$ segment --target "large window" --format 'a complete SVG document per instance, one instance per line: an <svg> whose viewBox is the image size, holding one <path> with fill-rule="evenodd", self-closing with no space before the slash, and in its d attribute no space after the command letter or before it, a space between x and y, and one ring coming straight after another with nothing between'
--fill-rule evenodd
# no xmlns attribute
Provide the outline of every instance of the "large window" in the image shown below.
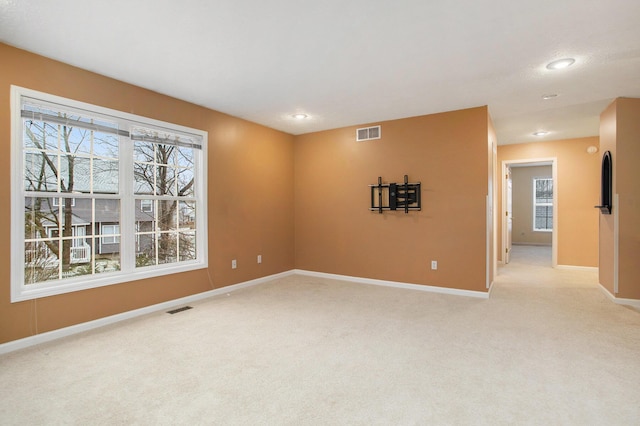
<svg viewBox="0 0 640 426"><path fill-rule="evenodd" d="M550 178L533 178L533 227L534 231L538 231L551 232L553 229L553 180Z"/></svg>
<svg viewBox="0 0 640 426"><path fill-rule="evenodd" d="M207 263L206 206L206 132L128 114L20 88L13 86L12 91L12 302L205 267Z"/></svg>

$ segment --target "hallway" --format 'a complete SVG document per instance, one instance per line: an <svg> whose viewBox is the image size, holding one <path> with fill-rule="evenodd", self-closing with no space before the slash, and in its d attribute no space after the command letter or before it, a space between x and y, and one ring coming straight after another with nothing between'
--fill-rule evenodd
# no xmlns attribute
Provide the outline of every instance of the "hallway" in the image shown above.
<svg viewBox="0 0 640 426"><path fill-rule="evenodd" d="M583 288L601 292L598 286L598 273L597 268L571 269L555 268L551 267L551 246L513 245L511 253L511 263L504 265L499 265L494 287L512 286L538 288Z"/></svg>
<svg viewBox="0 0 640 426"><path fill-rule="evenodd" d="M514 244L511 248L511 261L509 265L514 264L547 267L551 267L552 259L552 246L524 245L518 245Z"/></svg>

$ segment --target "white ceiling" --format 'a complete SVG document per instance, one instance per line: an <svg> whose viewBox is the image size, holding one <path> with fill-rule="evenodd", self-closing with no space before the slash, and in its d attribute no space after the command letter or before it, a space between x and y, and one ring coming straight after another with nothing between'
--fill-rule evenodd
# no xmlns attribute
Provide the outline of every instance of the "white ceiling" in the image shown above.
<svg viewBox="0 0 640 426"><path fill-rule="evenodd" d="M297 134L484 105L489 106L501 144L598 135L599 114L616 96L640 97L640 1L634 0L455 0L327 0L308 2L297 0L0 0L0 41L89 70L293 134ZM550 71L544 67L549 61L567 56L577 59L569 69ZM310 115L305 121L290 118L296 111ZM542 138L530 135L541 128L551 132ZM552 100L542 100L542 94L559 94Z"/></svg>

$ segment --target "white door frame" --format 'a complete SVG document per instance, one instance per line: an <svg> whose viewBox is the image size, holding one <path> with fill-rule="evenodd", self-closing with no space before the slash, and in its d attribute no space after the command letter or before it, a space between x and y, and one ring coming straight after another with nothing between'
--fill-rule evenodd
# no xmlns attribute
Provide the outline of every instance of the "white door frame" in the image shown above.
<svg viewBox="0 0 640 426"><path fill-rule="evenodd" d="M553 190L553 221L552 244L552 267L557 267L558 231L558 199L557 164L557 157L550 157L546 158L532 158L526 159L502 160L502 172L501 176L502 188L502 207L501 212L502 222L502 250L507 246L507 228L506 205L506 178L507 166L515 164L540 163L551 163L552 168ZM501 255L502 263L504 263L504 253Z"/></svg>
<svg viewBox="0 0 640 426"><path fill-rule="evenodd" d="M504 200L505 200L504 209L505 213L504 218L505 224L504 228L505 236L503 240L505 245L503 252L503 263L508 264L510 260L512 246L513 246L512 238L513 234L513 183L512 170L510 164L506 164L503 190L505 191L505 195Z"/></svg>

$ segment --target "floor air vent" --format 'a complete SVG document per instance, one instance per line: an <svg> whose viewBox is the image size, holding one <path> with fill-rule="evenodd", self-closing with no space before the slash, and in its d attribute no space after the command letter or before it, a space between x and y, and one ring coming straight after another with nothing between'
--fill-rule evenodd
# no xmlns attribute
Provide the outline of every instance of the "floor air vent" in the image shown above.
<svg viewBox="0 0 640 426"><path fill-rule="evenodd" d="M381 139L381 126L374 126L372 127L356 129L356 135L357 141L363 141L375 139Z"/></svg>
<svg viewBox="0 0 640 426"><path fill-rule="evenodd" d="M190 306L185 306L183 307L177 308L166 312L170 314L174 314L187 310L192 309L192 307Z"/></svg>

